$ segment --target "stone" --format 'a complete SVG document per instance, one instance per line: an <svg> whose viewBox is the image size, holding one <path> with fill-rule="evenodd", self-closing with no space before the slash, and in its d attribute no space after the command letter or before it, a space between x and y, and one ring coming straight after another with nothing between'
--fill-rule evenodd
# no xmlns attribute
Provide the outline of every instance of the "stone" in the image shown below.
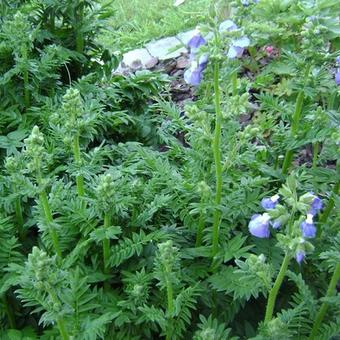
<svg viewBox="0 0 340 340"><path fill-rule="evenodd" d="M160 60L165 60L179 57L182 53L187 53L187 48L183 47L181 41L179 40L175 37L167 37L154 42L151 42L145 45L146 48L150 54L154 57L159 59Z"/></svg>
<svg viewBox="0 0 340 340"><path fill-rule="evenodd" d="M187 58L183 56L182 56L177 59L176 68L179 69L184 69L188 67L190 63L188 59L189 58Z"/></svg>
<svg viewBox="0 0 340 340"><path fill-rule="evenodd" d="M123 55L122 66L125 67L129 67L133 69L138 69L145 68L146 64L150 62L153 58L145 48L139 48L141 49L136 49L128 52Z"/></svg>
<svg viewBox="0 0 340 340"><path fill-rule="evenodd" d="M158 63L159 62L158 58L152 57L152 59L150 59L150 61L145 64L146 69L151 69L155 67Z"/></svg>

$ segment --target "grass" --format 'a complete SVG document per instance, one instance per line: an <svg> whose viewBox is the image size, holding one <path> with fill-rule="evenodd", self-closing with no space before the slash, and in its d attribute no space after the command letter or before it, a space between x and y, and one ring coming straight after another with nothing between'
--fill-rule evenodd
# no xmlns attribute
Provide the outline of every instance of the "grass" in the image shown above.
<svg viewBox="0 0 340 340"><path fill-rule="evenodd" d="M183 4L178 7L173 7L174 0L115 0L112 5L116 13L111 20L107 31L102 35L101 39L107 47L113 50L127 51L142 46L147 42L153 39L174 35L180 32L193 28L199 23L204 22L206 18L211 0L186 0Z"/></svg>

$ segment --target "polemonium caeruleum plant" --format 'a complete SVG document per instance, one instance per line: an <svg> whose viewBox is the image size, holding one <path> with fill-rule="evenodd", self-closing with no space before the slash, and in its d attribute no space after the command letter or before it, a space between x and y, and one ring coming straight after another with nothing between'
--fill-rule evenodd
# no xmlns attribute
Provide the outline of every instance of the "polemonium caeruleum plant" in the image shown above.
<svg viewBox="0 0 340 340"><path fill-rule="evenodd" d="M222 62L231 62L236 58L241 58L246 47L250 46L250 41L248 37L240 36L241 32L233 21L229 19L214 27L214 37L208 47L208 53L202 54L196 62L198 52L196 49L206 44L206 41L199 32L195 31L194 36L188 41L188 47L190 47L192 60L190 68L185 72L184 77L185 81L189 84L196 86L200 84L203 76L203 72L207 65L209 59L213 66L213 77L215 116L215 128L212 147L214 157L216 185L214 202L215 206L213 214L212 241L212 257L214 258L218 252L219 234L219 229L221 221L221 211L219 207L221 203L222 195L222 175L223 169L222 165L221 144L222 122L221 94L219 80L219 70ZM236 31L239 38L231 39L228 35ZM225 46L226 42L230 47ZM238 82L234 80L233 84ZM227 40L224 39L226 34ZM229 48L228 52L225 51Z"/></svg>
<svg viewBox="0 0 340 340"><path fill-rule="evenodd" d="M313 246L309 240L315 237L316 229L313 219L322 208L322 203L321 199L312 193L308 193L297 198L297 181L292 175L287 179L287 183L279 190L279 193L269 198L264 198L261 202L261 207L267 211L262 214L254 215L251 219L248 226L249 232L254 236L260 238L269 238L271 233L271 227L278 241L278 245L283 249L285 255L278 275L269 293L264 322L267 323L271 321L275 305L277 295L287 271L290 261L294 256L299 265L301 265L307 254L313 250Z"/></svg>

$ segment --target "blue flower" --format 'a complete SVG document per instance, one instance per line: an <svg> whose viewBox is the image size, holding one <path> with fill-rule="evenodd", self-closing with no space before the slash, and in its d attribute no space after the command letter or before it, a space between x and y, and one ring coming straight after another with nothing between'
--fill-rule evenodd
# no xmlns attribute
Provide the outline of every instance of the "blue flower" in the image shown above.
<svg viewBox="0 0 340 340"><path fill-rule="evenodd" d="M246 7L250 6L249 5L249 1L247 0L241 0L241 4Z"/></svg>
<svg viewBox="0 0 340 340"><path fill-rule="evenodd" d="M274 209L278 203L280 197L278 196L280 195L275 195L269 198L263 198L261 202L262 207L267 210Z"/></svg>
<svg viewBox="0 0 340 340"><path fill-rule="evenodd" d="M253 216L252 217L250 222L249 223L248 227L249 231L253 236L261 238L269 238L270 234L269 225L270 217L268 213L265 213L261 215L257 214Z"/></svg>
<svg viewBox="0 0 340 340"><path fill-rule="evenodd" d="M300 225L303 237L308 238L314 238L316 234L316 228L313 221L313 215L311 214L307 214L307 216L305 220Z"/></svg>
<svg viewBox="0 0 340 340"><path fill-rule="evenodd" d="M272 222L271 223L272 227L275 229L279 229L281 226L281 221L278 219L277 219Z"/></svg>
<svg viewBox="0 0 340 340"><path fill-rule="evenodd" d="M319 197L315 196L311 204L311 207L309 213L310 214L314 216L321 210L323 206L323 202L322 201Z"/></svg>
<svg viewBox="0 0 340 340"><path fill-rule="evenodd" d="M188 42L187 45L189 47L192 49L196 49L200 47L200 46L205 44L207 42L201 34L199 30L199 29L196 28L196 29L193 36L192 37Z"/></svg>
<svg viewBox="0 0 340 340"><path fill-rule="evenodd" d="M335 79L336 85L340 85L340 68L338 69L337 70L337 71L335 75Z"/></svg>
<svg viewBox="0 0 340 340"><path fill-rule="evenodd" d="M209 55L205 54L199 58L198 62L194 60L191 63L191 67L185 71L184 75L184 79L186 83L194 86L198 86L202 80L203 76L203 72L207 66L208 62L208 56Z"/></svg>
<svg viewBox="0 0 340 340"><path fill-rule="evenodd" d="M250 41L248 37L241 37L241 38L233 40L231 43L231 45L227 54L227 56L231 59L237 58L241 58L243 54L245 48L249 46L250 45Z"/></svg>
<svg viewBox="0 0 340 340"><path fill-rule="evenodd" d="M340 56L336 57L336 63L339 68L340 66Z"/></svg>
<svg viewBox="0 0 340 340"><path fill-rule="evenodd" d="M236 24L231 20L228 19L228 20L223 21L219 26L219 31L222 32L237 30L238 28Z"/></svg>
<svg viewBox="0 0 340 340"><path fill-rule="evenodd" d="M300 265L303 260L304 260L305 256L305 252L302 250L298 250L295 255L295 258L299 265Z"/></svg>
<svg viewBox="0 0 340 340"><path fill-rule="evenodd" d="M185 71L184 75L184 79L186 83L194 86L198 86L200 83L202 79L202 72L199 68L195 68L191 67L191 68Z"/></svg>

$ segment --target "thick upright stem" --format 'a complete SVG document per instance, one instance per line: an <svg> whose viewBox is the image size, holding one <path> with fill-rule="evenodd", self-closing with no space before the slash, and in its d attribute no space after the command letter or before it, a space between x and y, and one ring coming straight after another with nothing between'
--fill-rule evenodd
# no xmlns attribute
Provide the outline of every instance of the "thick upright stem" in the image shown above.
<svg viewBox="0 0 340 340"><path fill-rule="evenodd" d="M57 321L58 328L60 333L63 340L68 340L70 339L65 327L64 320L62 318L58 318Z"/></svg>
<svg viewBox="0 0 340 340"><path fill-rule="evenodd" d="M24 90L24 100L26 109L28 109L30 106L30 100L29 81L29 76L27 66L26 66L23 71ZM22 52L22 56L27 65L28 63L28 58L27 51L26 47L23 47Z"/></svg>
<svg viewBox="0 0 340 340"><path fill-rule="evenodd" d="M79 140L79 134L78 134L74 137L73 142L73 152L75 161L78 166L80 166L81 162L81 158ZM82 175L77 175L76 178L77 191L79 196L81 197L84 196L85 192L84 185L84 179Z"/></svg>
<svg viewBox="0 0 340 340"><path fill-rule="evenodd" d="M18 229L18 233L20 241L23 241L25 238L24 230L23 229L24 221L22 209L21 200L20 196L18 196L15 201L15 213Z"/></svg>
<svg viewBox="0 0 340 340"><path fill-rule="evenodd" d="M237 88L238 84L237 77L237 71L235 70L232 74L232 95L235 96L237 95Z"/></svg>
<svg viewBox="0 0 340 340"><path fill-rule="evenodd" d="M76 39L76 51L79 53L83 53L84 49L84 38L83 33L81 30L81 26L79 26L78 28L77 26ZM80 25L82 24L84 13L84 4L82 3L80 4L79 5L79 10L77 23Z"/></svg>
<svg viewBox="0 0 340 340"><path fill-rule="evenodd" d="M105 238L104 237L103 244L103 268L104 273L108 273L109 266L108 262L109 263L110 244L109 239ZM104 218L104 228L106 229L110 227L110 223L111 223L110 219L110 215L109 213L105 213Z"/></svg>
<svg viewBox="0 0 340 340"><path fill-rule="evenodd" d="M292 118L291 131L291 136L295 136L298 130L300 121L303 104L304 98L304 92L300 91L297 97L295 106L295 110ZM285 174L287 173L292 162L293 156L293 150L287 150L286 153L283 164L282 169L282 173Z"/></svg>
<svg viewBox="0 0 340 340"><path fill-rule="evenodd" d="M168 325L166 335L166 340L171 340L172 336L172 315L174 307L173 300L173 289L171 281L168 279L166 280L167 296L167 307L168 321Z"/></svg>
<svg viewBox="0 0 340 340"><path fill-rule="evenodd" d="M290 255L286 254L281 265L281 267L279 273L273 286L269 294L266 308L265 319L265 323L268 323L272 318L275 305L276 299L278 293L284 278L290 261Z"/></svg>
<svg viewBox="0 0 340 340"><path fill-rule="evenodd" d="M8 301L7 295L8 294L4 293L3 298L3 305L4 303L5 312L7 316L9 325L11 329L16 329L16 326L14 314L10 304Z"/></svg>
<svg viewBox="0 0 340 340"><path fill-rule="evenodd" d="M325 301L321 306L319 311L315 319L311 333L309 339L312 340L316 339L320 326L324 318L328 308L328 305ZM339 281L340 277L340 263L338 263L333 274L326 293L326 298L333 296L335 292L337 282Z"/></svg>
<svg viewBox="0 0 340 340"><path fill-rule="evenodd" d="M335 203L335 198L334 196L338 195L340 190L340 181L338 181L335 185L331 194L327 205L319 221L320 223L318 224L320 224L317 230L317 238L320 238L321 234L322 231L321 226L326 223L331 212L334 207Z"/></svg>
<svg viewBox="0 0 340 340"><path fill-rule="evenodd" d="M213 224L212 247L212 257L215 257L218 251L219 235L219 230L221 218L221 212L220 207L222 195L222 175L221 152L221 133L222 115L220 98L219 79L219 65L217 60L214 65L214 81L215 103L215 110L216 114L215 121L215 130L213 144L213 151L215 166L216 185L215 200L215 207L213 215Z"/></svg>
<svg viewBox="0 0 340 340"><path fill-rule="evenodd" d="M197 232L196 237L196 247L200 247L202 243L204 226L205 226L205 215L203 210L201 210L200 213L198 224ZM201 200L201 209L204 202L204 199L202 195Z"/></svg>
<svg viewBox="0 0 340 340"><path fill-rule="evenodd" d="M70 338L66 329L64 321L62 317L58 317L57 320L57 325L60 333L63 340L69 340ZM55 292L50 288L48 291L54 304L58 305L60 302Z"/></svg>
<svg viewBox="0 0 340 340"><path fill-rule="evenodd" d="M61 260L62 256L57 234L55 229L53 225L53 218L48 201L47 195L45 191L44 190L39 194L41 204L42 204L46 220L47 220L48 224L49 231L52 241L53 246L56 254L59 260Z"/></svg>

